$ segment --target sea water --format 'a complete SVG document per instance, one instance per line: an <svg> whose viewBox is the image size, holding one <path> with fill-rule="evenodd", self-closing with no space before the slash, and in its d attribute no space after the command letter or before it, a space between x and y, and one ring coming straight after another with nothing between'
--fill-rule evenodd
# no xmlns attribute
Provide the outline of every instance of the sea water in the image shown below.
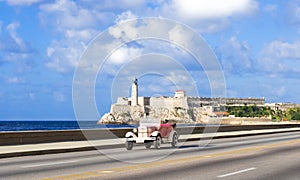
<svg viewBox="0 0 300 180"><path fill-rule="evenodd" d="M108 128L125 128L136 127L133 125L128 125L108 124L107 125L101 124L97 124L97 121L79 121L81 122L73 121L0 121L0 132L9 131L25 131L46 130L68 130L87 129Z"/></svg>

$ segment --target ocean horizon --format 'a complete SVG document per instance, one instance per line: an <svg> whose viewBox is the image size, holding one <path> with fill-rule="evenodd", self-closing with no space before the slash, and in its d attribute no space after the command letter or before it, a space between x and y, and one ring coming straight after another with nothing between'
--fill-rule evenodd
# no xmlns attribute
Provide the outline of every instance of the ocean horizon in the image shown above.
<svg viewBox="0 0 300 180"><path fill-rule="evenodd" d="M31 131L52 130L72 130L87 129L108 128L128 128L135 127L135 125L117 124L97 124L97 121L79 121L79 122L75 120L40 120L1 120L0 123L0 132L19 131Z"/></svg>
<svg viewBox="0 0 300 180"><path fill-rule="evenodd" d="M43 120L0 120L0 132L6 132L27 131L33 131L54 130L70 130L91 129L113 128L133 128L138 126L139 125L129 124L97 124L97 121L87 121L65 120L47 120L49 121ZM188 126L207 126L208 125L203 124L178 124L179 127ZM215 126L212 124L208 126Z"/></svg>

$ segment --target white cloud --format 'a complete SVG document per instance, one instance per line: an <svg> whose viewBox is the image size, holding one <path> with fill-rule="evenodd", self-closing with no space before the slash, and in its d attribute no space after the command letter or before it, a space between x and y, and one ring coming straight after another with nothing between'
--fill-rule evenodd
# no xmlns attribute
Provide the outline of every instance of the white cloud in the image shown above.
<svg viewBox="0 0 300 180"><path fill-rule="evenodd" d="M184 53L175 48L171 48L170 43L165 44L158 41L151 43L156 49L157 47L164 50L170 49L165 52L161 51L151 51L153 53L160 54L164 55L171 59L176 63L187 65L187 68L197 68L197 65L200 69L204 68L208 72L215 78L216 76L220 75L220 72L216 73L211 71L217 69L218 69L219 65L212 54L206 43L203 41L198 42L197 40L198 36L194 32L184 28L183 25L171 23L167 21L161 20L149 20L149 19L142 21L133 21L129 23L123 24L117 27L113 27L109 29L109 33L122 42L122 40L126 41L134 39L138 39L142 37L149 37L160 38L163 40L170 41L179 44L189 50L190 52L195 53L194 56L200 57L202 67L199 65L200 63L194 62L193 56L191 59L180 59L183 57L187 57L186 53ZM151 56L151 59L145 60L147 58L145 56L141 56L143 59L143 63L139 65L140 61L135 61L135 63L130 62L121 67L119 66L121 69L125 69L124 72L131 76L133 76L138 73L145 72L162 72L166 73L177 72L171 75L169 73L168 77L177 77L178 80L180 80L181 74L177 73L178 71L172 67L170 63L166 64L163 64L162 60L156 56ZM120 71L110 69L105 66L103 69L108 71L113 76L119 75ZM146 43L141 43L143 44L142 53L151 53L147 49ZM116 62L124 63L124 59L116 58ZM183 54L179 56L175 56L175 51L177 54L181 53ZM121 52L119 56L124 57ZM186 60L188 61L182 63L178 63ZM160 45L167 45L165 47ZM183 66L179 67L185 69ZM129 67L137 69L130 69ZM161 60L159 63L157 60ZM217 88L215 85L213 88ZM150 50L155 48L152 47ZM192 81L187 81L190 83ZM155 66L155 69L152 67ZM136 43L140 44L140 42ZM193 67L190 65L194 65Z"/></svg>
<svg viewBox="0 0 300 180"><path fill-rule="evenodd" d="M282 72L288 74L292 74L296 72L300 73L300 41L297 41L293 43L291 43L280 41L273 41L264 47L260 53L259 58L259 64L263 69L264 70L271 72Z"/></svg>
<svg viewBox="0 0 300 180"><path fill-rule="evenodd" d="M114 76L117 74L120 67L138 57L141 56L142 52L142 49L138 48L130 47L121 47L112 53L110 57L109 56L102 68L104 73Z"/></svg>
<svg viewBox="0 0 300 180"><path fill-rule="evenodd" d="M9 53L4 53L4 55L3 55L1 60L3 61L10 62L14 62L19 63L20 66L24 66L19 68L24 69L30 68L27 63L23 60L30 60L31 57L32 59L32 54L28 53L16 52L7 52Z"/></svg>
<svg viewBox="0 0 300 180"><path fill-rule="evenodd" d="M267 56L271 58L290 59L300 59L300 41L299 41L292 43L285 42L279 41L274 41L272 42L266 46L264 48L262 53Z"/></svg>
<svg viewBox="0 0 300 180"><path fill-rule="evenodd" d="M130 11L125 11L127 12L124 12L117 16L116 20L114 21L118 24L119 23L121 23L128 20L136 19L138 17L135 15Z"/></svg>
<svg viewBox="0 0 300 180"><path fill-rule="evenodd" d="M7 79L7 82L10 83L17 83L15 84L21 83L25 83L26 82L25 78L17 77L11 77Z"/></svg>
<svg viewBox="0 0 300 180"><path fill-rule="evenodd" d="M81 29L95 27L97 26L97 22L100 13L91 9L86 9L81 7L75 2L68 0L59 0L54 3L44 4L40 6L41 11L39 15L42 21L42 22L46 24L50 22L54 24L52 25L59 30L65 30L65 28L77 29Z"/></svg>
<svg viewBox="0 0 300 180"><path fill-rule="evenodd" d="M81 5L85 7L96 9L100 11L110 11L125 10L132 9L136 10L141 9L146 6L149 1L143 0L113 0L115 1L107 0L100 0L102 1L96 0L85 0L84 2L80 2L80 6Z"/></svg>
<svg viewBox="0 0 300 180"><path fill-rule="evenodd" d="M211 32L209 33L217 32L228 27L232 18L234 18L247 15L251 15L258 10L258 3L254 0L212 0L208 1L204 0L173 0L168 3L164 3L157 11L158 15L161 15L173 19L179 20L190 25L195 28L201 32Z"/></svg>
<svg viewBox="0 0 300 180"><path fill-rule="evenodd" d="M181 17L188 18L211 19L229 17L234 15L238 15L249 14L256 10L258 8L258 4L256 1L248 0L210 0L211 1L203 0L173 0L173 4L175 8L175 9L179 14Z"/></svg>
<svg viewBox="0 0 300 180"><path fill-rule="evenodd" d="M45 0L6 0L6 1L9 5L16 6L27 6L31 5L35 3L38 3L43 1Z"/></svg>
<svg viewBox="0 0 300 180"><path fill-rule="evenodd" d="M123 47L121 48L120 48L114 52L113 53L107 61L112 64L119 65L123 64L130 61L135 58L141 55L141 52L142 50L138 48L127 48Z"/></svg>
<svg viewBox="0 0 300 180"><path fill-rule="evenodd" d="M9 24L8 24L4 30L5 32L0 34L0 45L1 57L0 61L7 62L15 62L19 63L23 65L27 62L23 60L30 60L33 54L33 50L31 46L20 37L17 31L20 27L20 23L18 22L13 22Z"/></svg>
<svg viewBox="0 0 300 180"><path fill-rule="evenodd" d="M201 32L216 32L230 25L229 18L234 16L247 15L252 13L257 9L258 3L253 0L228 0L226 3L220 0L213 0L208 2L203 0L197 1L192 0L185 2L181 0L173 0L169 2L157 1L146 2L146 1L120 1L103 1L99 2L94 0L88 0L80 2L67 0L58 0L52 3L44 4L39 7L41 11L39 15L42 23L52 29L60 38L54 39L49 46L47 52L49 60L46 67L62 72L67 72L71 70L76 66L80 56L89 42L101 28L111 25L111 22L120 23L130 19L134 19L138 17L153 16L162 16L194 23ZM116 38L125 38L133 39L139 36L136 32L145 33L150 31L159 35L165 30L164 24L155 24L144 26L133 23L116 28L109 28L109 33ZM117 51L115 55L115 62L122 61L120 52ZM126 31L126 35L122 34Z"/></svg>
<svg viewBox="0 0 300 180"><path fill-rule="evenodd" d="M82 53L85 48L85 45L79 42L69 42L67 40L63 41L53 41L49 47L47 49L47 55L50 60L49 61L46 65L50 68L60 72L67 72L74 68L77 64Z"/></svg>
<svg viewBox="0 0 300 180"><path fill-rule="evenodd" d="M53 39L51 43L47 49L47 55L49 60L46 65L50 68L60 72L67 72L72 71L77 64L81 55L89 42L99 31L97 28L104 18L107 18L103 12L98 12L93 9L88 9L81 6L77 3L73 1L67 0L59 0L52 3L45 4L40 6L40 10L41 10L39 14L41 22L46 26L52 27L54 31L60 38Z"/></svg>
<svg viewBox="0 0 300 180"><path fill-rule="evenodd" d="M286 16L287 21L293 24L299 25L300 21L300 6L299 1L291 1L287 3L287 9L286 7L287 14L287 18Z"/></svg>
<svg viewBox="0 0 300 180"><path fill-rule="evenodd" d="M23 40L19 37L18 36L16 32L16 31L19 27L20 26L19 22L15 22L13 23L12 23L7 26L7 30L10 35L10 36L16 43L19 47L24 48L25 45L24 44Z"/></svg>
<svg viewBox="0 0 300 180"><path fill-rule="evenodd" d="M110 27L109 29L109 33L113 36L118 39L120 38L125 40L128 39L136 39L138 35L138 28L136 26L136 22L134 21L130 23L121 24L118 26L114 27Z"/></svg>
<svg viewBox="0 0 300 180"><path fill-rule="evenodd" d="M188 44L189 44L193 34L186 33L185 29L182 26L182 25L177 24L179 25L177 25L168 32L169 38L172 41L176 42L180 42L180 44L184 46L188 46ZM185 34L184 36L181 34Z"/></svg>
<svg viewBox="0 0 300 180"><path fill-rule="evenodd" d="M64 31L64 36L68 39L77 39L81 40L85 42L87 42L93 38L94 38L94 37L97 33L97 31L93 29L84 29L80 30L66 29L65 33Z"/></svg>
<svg viewBox="0 0 300 180"><path fill-rule="evenodd" d="M285 14L284 20L289 23L289 25L293 26L294 27L298 28L298 34L300 34L300 1L289 1L286 6L285 12L284 16Z"/></svg>
<svg viewBox="0 0 300 180"><path fill-rule="evenodd" d="M220 59L222 65L226 73L247 73L252 71L254 67L254 61L252 57L251 56L251 50L247 43L245 42L241 42L235 37L231 37L228 41L224 43L220 46L216 48L216 51L217 55Z"/></svg>

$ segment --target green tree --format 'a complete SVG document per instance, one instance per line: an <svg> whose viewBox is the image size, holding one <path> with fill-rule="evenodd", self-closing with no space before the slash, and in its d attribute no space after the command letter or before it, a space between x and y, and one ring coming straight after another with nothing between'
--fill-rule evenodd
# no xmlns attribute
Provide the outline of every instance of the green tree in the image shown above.
<svg viewBox="0 0 300 180"><path fill-rule="evenodd" d="M300 120L300 108L289 108L286 113L287 118L290 120Z"/></svg>

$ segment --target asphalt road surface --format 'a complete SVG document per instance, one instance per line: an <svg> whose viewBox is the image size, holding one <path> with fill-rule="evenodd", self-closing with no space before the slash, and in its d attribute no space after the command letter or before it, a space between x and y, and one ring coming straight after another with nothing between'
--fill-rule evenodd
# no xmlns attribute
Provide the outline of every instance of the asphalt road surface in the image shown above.
<svg viewBox="0 0 300 180"><path fill-rule="evenodd" d="M284 133L234 138L218 139L210 141L206 140L185 142L175 149L169 144L163 144L160 150L152 149L147 149L142 146L135 146L130 152L123 148L109 149L94 151L79 152L55 154L0 159L0 179L46 179L50 180L59 179L244 179L300 179L300 132L292 132L288 133Z"/></svg>

